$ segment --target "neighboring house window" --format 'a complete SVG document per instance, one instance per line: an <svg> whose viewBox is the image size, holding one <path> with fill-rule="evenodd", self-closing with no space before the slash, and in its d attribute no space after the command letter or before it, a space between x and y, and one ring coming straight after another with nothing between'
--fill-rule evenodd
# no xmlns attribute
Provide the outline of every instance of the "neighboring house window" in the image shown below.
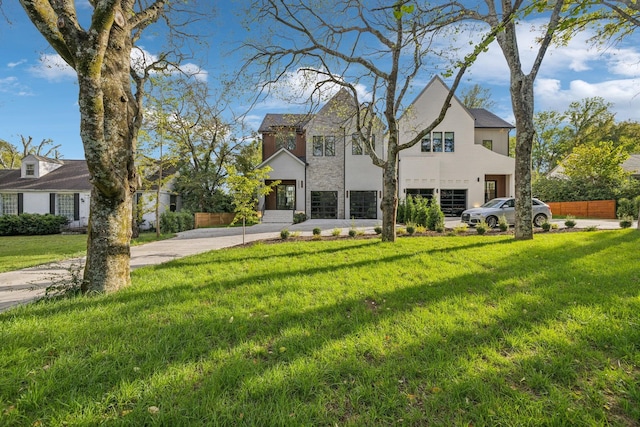
<svg viewBox="0 0 640 427"><path fill-rule="evenodd" d="M0 204L1 204L0 208L3 215L18 215L18 194L2 194L0 200Z"/></svg>
<svg viewBox="0 0 640 427"><path fill-rule="evenodd" d="M335 136L313 136L313 156L335 156Z"/></svg>
<svg viewBox="0 0 640 427"><path fill-rule="evenodd" d="M432 140L433 152L442 152L443 150L442 137L442 132L433 132L432 136Z"/></svg>
<svg viewBox="0 0 640 427"><path fill-rule="evenodd" d="M276 149L285 148L290 151L294 150L296 146L296 134L293 132L281 132L276 134Z"/></svg>
<svg viewBox="0 0 640 427"><path fill-rule="evenodd" d="M74 194L56 194L56 215L66 216L70 221L74 220Z"/></svg>
<svg viewBox="0 0 640 427"><path fill-rule="evenodd" d="M428 135L424 137L421 142L421 152L431 152L431 137L432 136Z"/></svg>
<svg viewBox="0 0 640 427"><path fill-rule="evenodd" d="M482 146L490 150L492 150L493 142L492 140L483 140L482 142Z"/></svg>
<svg viewBox="0 0 640 427"><path fill-rule="evenodd" d="M26 164L25 166L25 170L26 176L35 176L35 165L33 164Z"/></svg>
<svg viewBox="0 0 640 427"><path fill-rule="evenodd" d="M447 152L454 152L454 132L444 132L444 151Z"/></svg>
<svg viewBox="0 0 640 427"><path fill-rule="evenodd" d="M363 153L363 147L362 145L358 134L353 134L352 137L352 155L362 155Z"/></svg>

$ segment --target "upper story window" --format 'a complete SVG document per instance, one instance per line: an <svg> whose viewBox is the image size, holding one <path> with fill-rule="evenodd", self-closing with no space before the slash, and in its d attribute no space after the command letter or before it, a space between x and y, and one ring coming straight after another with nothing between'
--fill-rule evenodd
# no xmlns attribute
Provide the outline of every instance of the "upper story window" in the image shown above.
<svg viewBox="0 0 640 427"><path fill-rule="evenodd" d="M362 155L366 154L366 150L364 150L361 138L360 138L359 134L355 133L353 134L352 135L352 155ZM375 135L371 135L371 149L375 151Z"/></svg>
<svg viewBox="0 0 640 427"><path fill-rule="evenodd" d="M25 166L25 172L26 176L35 176L35 164L31 163L27 163Z"/></svg>
<svg viewBox="0 0 640 427"><path fill-rule="evenodd" d="M313 156L335 156L335 136L313 136Z"/></svg>
<svg viewBox="0 0 640 427"><path fill-rule="evenodd" d="M421 152L455 152L455 141L454 132L442 132L432 132L432 134L426 136L422 139L421 144Z"/></svg>
<svg viewBox="0 0 640 427"><path fill-rule="evenodd" d="M482 142L482 146L490 150L494 149L493 148L493 141L491 140L483 140Z"/></svg>
<svg viewBox="0 0 640 427"><path fill-rule="evenodd" d="M296 136L295 132L278 132L275 137L276 145L276 150L277 150L283 147L290 151L293 151L296 147Z"/></svg>
<svg viewBox="0 0 640 427"><path fill-rule="evenodd" d="M0 194L0 213L3 215L18 215L18 194Z"/></svg>

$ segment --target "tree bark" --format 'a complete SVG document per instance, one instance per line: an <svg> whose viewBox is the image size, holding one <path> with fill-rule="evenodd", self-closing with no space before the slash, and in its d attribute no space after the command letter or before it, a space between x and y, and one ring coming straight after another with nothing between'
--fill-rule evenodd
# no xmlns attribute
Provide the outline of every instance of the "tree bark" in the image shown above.
<svg viewBox="0 0 640 427"><path fill-rule="evenodd" d="M389 242L395 242L396 238L396 224L398 200L398 154L394 153L394 158L389 158L385 164L383 176L383 195L381 203L382 213L382 231L381 235L382 241Z"/></svg>

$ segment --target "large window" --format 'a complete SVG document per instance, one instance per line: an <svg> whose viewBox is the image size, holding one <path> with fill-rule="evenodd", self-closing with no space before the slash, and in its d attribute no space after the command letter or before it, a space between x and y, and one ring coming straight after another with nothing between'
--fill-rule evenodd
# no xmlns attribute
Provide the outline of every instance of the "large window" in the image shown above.
<svg viewBox="0 0 640 427"><path fill-rule="evenodd" d="M349 197L350 199L350 217L354 219L377 219L377 191L350 191Z"/></svg>
<svg viewBox="0 0 640 427"><path fill-rule="evenodd" d="M276 149L285 148L290 151L294 150L296 146L296 136L295 132L288 132L284 131L276 134Z"/></svg>
<svg viewBox="0 0 640 427"><path fill-rule="evenodd" d="M359 135L354 133L353 135L352 133L352 155L362 155L363 153L363 148Z"/></svg>
<svg viewBox="0 0 640 427"><path fill-rule="evenodd" d="M432 142L433 152L441 152L443 151L442 138L442 132L433 132L432 137Z"/></svg>
<svg viewBox="0 0 640 427"><path fill-rule="evenodd" d="M75 210L74 205L74 194L56 194L56 204L55 211L56 215L66 216L70 221L74 220L74 214Z"/></svg>
<svg viewBox="0 0 640 427"><path fill-rule="evenodd" d="M359 134L354 133L352 136L352 155L361 155L366 154L366 150L363 149L362 141ZM371 149L375 152L375 135L371 135L370 144Z"/></svg>
<svg viewBox="0 0 640 427"><path fill-rule="evenodd" d="M311 191L311 219L337 219L338 198L336 191Z"/></svg>
<svg viewBox="0 0 640 427"><path fill-rule="evenodd" d="M0 198L0 210L3 215L18 215L18 194L2 194Z"/></svg>
<svg viewBox="0 0 640 427"><path fill-rule="evenodd" d="M454 152L454 132L444 132L444 151L447 152Z"/></svg>
<svg viewBox="0 0 640 427"><path fill-rule="evenodd" d="M335 136L313 136L313 156L335 156Z"/></svg>
<svg viewBox="0 0 640 427"><path fill-rule="evenodd" d="M281 184L276 187L276 210L295 210L295 196L296 186L288 184Z"/></svg>

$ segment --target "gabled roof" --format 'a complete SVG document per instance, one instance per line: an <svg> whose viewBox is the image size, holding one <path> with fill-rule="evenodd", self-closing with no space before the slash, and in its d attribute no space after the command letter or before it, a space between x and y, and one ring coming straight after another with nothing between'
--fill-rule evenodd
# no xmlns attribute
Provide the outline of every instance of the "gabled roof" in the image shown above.
<svg viewBox="0 0 640 427"><path fill-rule="evenodd" d="M289 156L290 157L299 163L304 166L306 166L306 165L305 161L299 158L292 153L288 150L286 148L282 147L273 154L268 158L258 165L258 168L261 168L270 163L273 159L277 157L282 153Z"/></svg>
<svg viewBox="0 0 640 427"><path fill-rule="evenodd" d="M270 113L265 115L263 121L258 130L261 133L273 131L283 127L292 127L297 129L295 130L301 130L314 115L308 114L276 114Z"/></svg>
<svg viewBox="0 0 640 427"><path fill-rule="evenodd" d="M21 178L21 169L4 170L0 171L0 191L39 191L89 191L91 186L88 168L85 160L54 160L62 165L61 166L39 178Z"/></svg>
<svg viewBox="0 0 640 427"><path fill-rule="evenodd" d="M630 172L634 176L640 176L640 154L631 154L628 159L623 162L621 166L625 171Z"/></svg>
<svg viewBox="0 0 640 427"><path fill-rule="evenodd" d="M475 120L475 128L506 128L513 129L514 126L494 114L483 108L467 108Z"/></svg>

